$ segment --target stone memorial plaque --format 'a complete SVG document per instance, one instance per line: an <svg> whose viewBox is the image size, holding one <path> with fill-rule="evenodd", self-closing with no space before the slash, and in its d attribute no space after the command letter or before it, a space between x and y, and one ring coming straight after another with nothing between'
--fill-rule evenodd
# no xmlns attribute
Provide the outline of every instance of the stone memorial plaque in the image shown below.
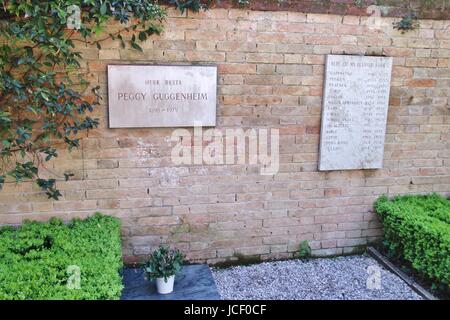
<svg viewBox="0 0 450 320"><path fill-rule="evenodd" d="M148 65L108 65L108 72L109 128L165 127L215 126L216 122L216 106L217 68L213 66L170 66Z"/></svg>
<svg viewBox="0 0 450 320"><path fill-rule="evenodd" d="M387 119L392 65L392 58L386 57L339 55L328 55L326 63L326 74L324 88L321 133L319 170L373 169L382 167L383 163L384 145Z"/></svg>

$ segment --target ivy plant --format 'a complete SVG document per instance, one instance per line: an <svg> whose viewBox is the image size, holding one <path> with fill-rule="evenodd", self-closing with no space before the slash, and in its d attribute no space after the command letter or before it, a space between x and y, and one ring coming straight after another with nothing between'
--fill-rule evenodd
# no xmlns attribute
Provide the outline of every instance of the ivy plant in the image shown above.
<svg viewBox="0 0 450 320"><path fill-rule="evenodd" d="M46 193L49 198L58 199L61 195L55 183L60 176L47 170L44 175L45 163L57 157L62 147L71 150L80 146L80 139L90 130L99 126L99 121L90 114L99 102L98 86L90 85L83 73L81 62L84 55L77 49L76 42L101 49L103 42L110 39L119 41L122 47L128 46L137 50L142 50L140 44L150 36L161 33L166 12L158 1L137 0L3 0L0 4L0 188L7 182L33 181ZM189 9L196 11L207 7L208 1L196 0L169 0L182 11ZM106 25L113 20L121 24L122 28L109 34ZM68 179L74 174L66 171L63 178Z"/></svg>

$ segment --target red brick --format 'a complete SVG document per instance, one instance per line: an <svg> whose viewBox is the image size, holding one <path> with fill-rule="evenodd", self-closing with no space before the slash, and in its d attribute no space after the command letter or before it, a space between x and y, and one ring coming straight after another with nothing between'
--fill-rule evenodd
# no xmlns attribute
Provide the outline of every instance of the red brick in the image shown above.
<svg viewBox="0 0 450 320"><path fill-rule="evenodd" d="M436 80L432 79L410 79L405 81L405 85L409 87L431 87L435 86L436 82Z"/></svg>

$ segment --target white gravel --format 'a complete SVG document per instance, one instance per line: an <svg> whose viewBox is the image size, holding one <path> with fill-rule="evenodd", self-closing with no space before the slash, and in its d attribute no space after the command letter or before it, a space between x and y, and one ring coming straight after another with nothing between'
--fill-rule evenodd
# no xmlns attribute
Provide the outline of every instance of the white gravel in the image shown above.
<svg viewBox="0 0 450 320"><path fill-rule="evenodd" d="M412 290L399 277L384 269L373 259L364 255L344 256L333 258L320 258L308 260L293 260L274 262L269 262L247 266L240 266L224 269L211 269L221 297L227 300L248 300L252 299L285 300L317 299L322 300L364 299L403 300L418 300L422 298ZM381 288L377 288L376 281L371 283L370 279L375 279L377 269L381 272ZM372 289L368 288L367 281L370 276L369 285Z"/></svg>

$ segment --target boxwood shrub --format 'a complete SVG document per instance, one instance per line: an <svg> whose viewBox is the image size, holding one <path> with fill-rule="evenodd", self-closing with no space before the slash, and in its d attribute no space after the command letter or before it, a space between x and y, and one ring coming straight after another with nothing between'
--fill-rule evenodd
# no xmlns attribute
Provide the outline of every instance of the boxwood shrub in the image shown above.
<svg viewBox="0 0 450 320"><path fill-rule="evenodd" d="M384 240L390 252L395 254L410 263L413 269L443 289L448 291L450 283L450 200L436 194L431 195L401 196L390 200L385 196L378 199L375 204L375 209L380 216L384 229Z"/></svg>
<svg viewBox="0 0 450 320"><path fill-rule="evenodd" d="M0 229L0 299L120 299L122 284L120 272L122 265L120 234L120 224L117 218L97 214L84 220L77 219L68 224L64 224L62 220L53 218L48 222L25 222L20 228L4 227ZM79 284L76 279L78 271L80 276Z"/></svg>

